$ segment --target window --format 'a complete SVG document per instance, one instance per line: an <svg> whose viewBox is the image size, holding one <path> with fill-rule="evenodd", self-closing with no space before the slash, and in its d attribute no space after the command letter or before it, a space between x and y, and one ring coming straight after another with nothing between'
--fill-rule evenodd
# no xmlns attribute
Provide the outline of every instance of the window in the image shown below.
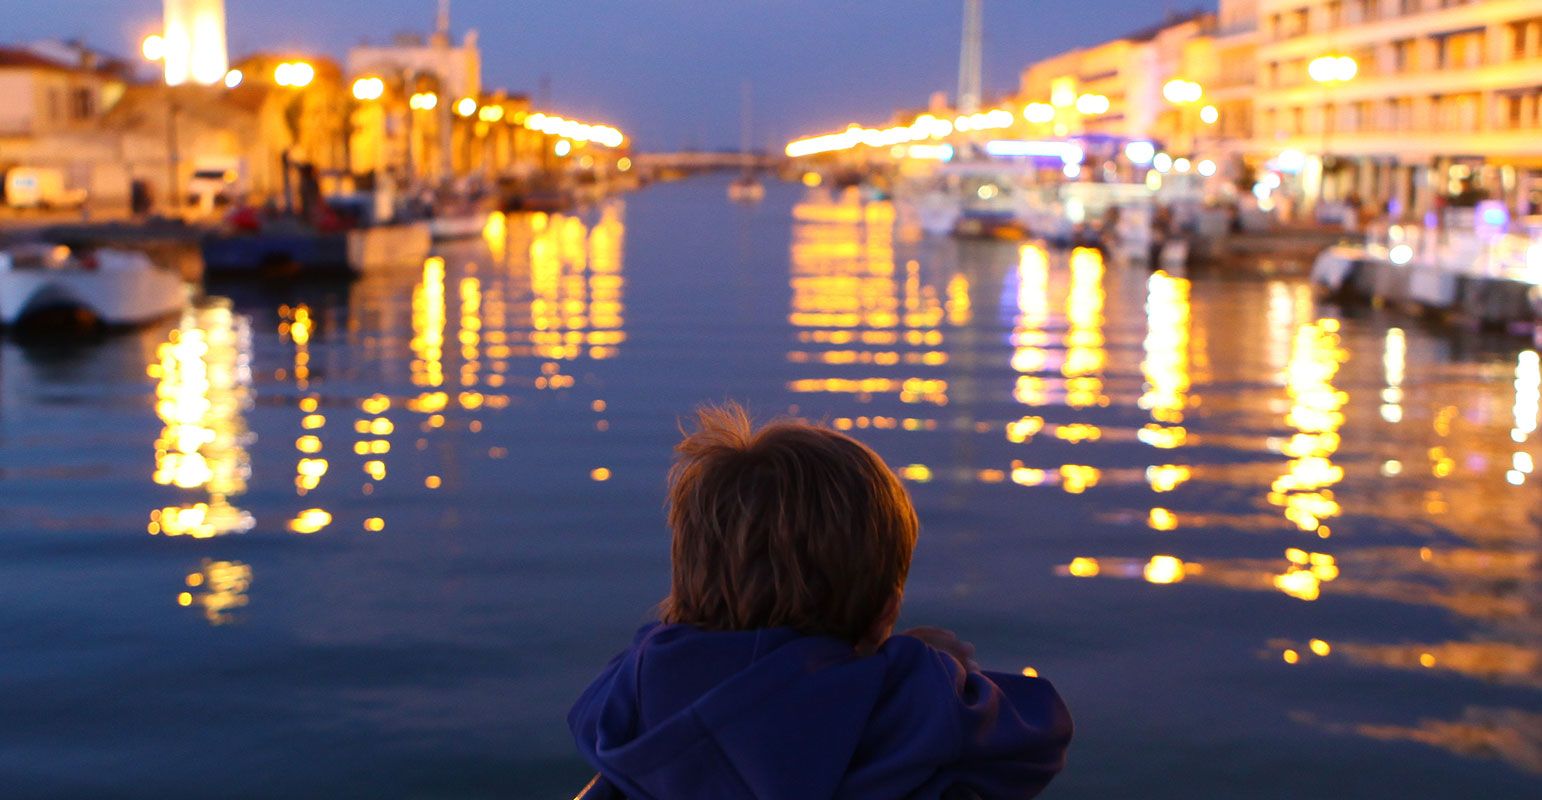
<svg viewBox="0 0 1542 800"><path fill-rule="evenodd" d="M78 88L71 91L70 118L74 120L81 120L91 118L94 113L94 99L91 90L87 88Z"/></svg>
<svg viewBox="0 0 1542 800"><path fill-rule="evenodd" d="M1417 62L1417 43L1413 38L1393 41L1393 55L1394 71L1399 73L1415 71L1418 67Z"/></svg>
<svg viewBox="0 0 1542 800"><path fill-rule="evenodd" d="M1327 17L1327 27L1331 29L1341 27L1344 23L1344 7L1343 0L1330 0L1326 7Z"/></svg>
<svg viewBox="0 0 1542 800"><path fill-rule="evenodd" d="M1399 0L1399 13L1404 16L1415 14L1422 10L1422 0Z"/></svg>
<svg viewBox="0 0 1542 800"><path fill-rule="evenodd" d="M1291 115L1291 123L1289 132L1294 135L1299 135L1305 132L1303 119L1304 117L1304 111L1302 107L1297 106L1290 109Z"/></svg>
<svg viewBox="0 0 1542 800"><path fill-rule="evenodd" d="M1308 32L1309 18L1309 9L1306 7L1301 7L1291 12L1288 18L1287 24L1288 28L1286 34L1287 37L1293 37L1303 35Z"/></svg>
<svg viewBox="0 0 1542 800"><path fill-rule="evenodd" d="M1542 55L1542 17L1512 22L1507 26L1511 43L1510 54L1512 58L1518 60Z"/></svg>
<svg viewBox="0 0 1542 800"><path fill-rule="evenodd" d="M1436 38L1436 65L1442 69L1459 69L1475 67L1482 65L1486 34L1482 29L1449 34Z"/></svg>

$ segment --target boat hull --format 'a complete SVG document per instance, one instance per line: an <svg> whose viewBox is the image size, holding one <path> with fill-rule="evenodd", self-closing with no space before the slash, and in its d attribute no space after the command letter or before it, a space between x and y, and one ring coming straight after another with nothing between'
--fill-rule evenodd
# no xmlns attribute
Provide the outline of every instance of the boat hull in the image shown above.
<svg viewBox="0 0 1542 800"><path fill-rule="evenodd" d="M176 274L157 269L115 271L73 268L0 272L0 325L13 326L35 313L53 309L72 308L85 310L108 327L130 327L146 324L173 314L184 307L188 298L187 287Z"/></svg>

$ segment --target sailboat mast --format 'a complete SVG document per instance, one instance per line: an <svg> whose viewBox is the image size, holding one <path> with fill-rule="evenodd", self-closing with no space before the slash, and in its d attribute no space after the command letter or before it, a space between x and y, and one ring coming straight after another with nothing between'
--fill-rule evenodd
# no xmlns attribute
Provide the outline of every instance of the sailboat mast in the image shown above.
<svg viewBox="0 0 1542 800"><path fill-rule="evenodd" d="M956 99L958 113L963 114L973 114L979 110L982 91L982 0L965 0L964 20L960 56L958 91Z"/></svg>

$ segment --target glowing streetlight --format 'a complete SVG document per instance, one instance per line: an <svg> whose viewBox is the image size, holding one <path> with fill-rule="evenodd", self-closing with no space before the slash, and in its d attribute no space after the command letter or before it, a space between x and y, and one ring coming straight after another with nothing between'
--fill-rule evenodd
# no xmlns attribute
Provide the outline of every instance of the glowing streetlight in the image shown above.
<svg viewBox="0 0 1542 800"><path fill-rule="evenodd" d="M1084 94L1076 99L1075 108L1079 113L1090 116L1106 113L1110 107L1110 101L1106 96L1097 94Z"/></svg>
<svg viewBox="0 0 1542 800"><path fill-rule="evenodd" d="M1023 117L1028 123L1042 124L1051 122L1055 116L1054 106L1039 101L1026 105L1023 111Z"/></svg>
<svg viewBox="0 0 1542 800"><path fill-rule="evenodd" d="M570 142L566 140L561 140L556 143L554 150L555 154L560 157L568 155L572 151L572 146Z"/></svg>
<svg viewBox="0 0 1542 800"><path fill-rule="evenodd" d="M1358 72L1357 62L1350 56L1322 56L1311 61L1308 66L1308 73L1312 80L1319 83L1340 83L1352 80Z"/></svg>
<svg viewBox="0 0 1542 800"><path fill-rule="evenodd" d="M295 88L303 88L311 84L315 77L315 68L307 62L285 62L278 65L274 71L274 81L277 85Z"/></svg>
<svg viewBox="0 0 1542 800"><path fill-rule="evenodd" d="M352 93L355 99L362 101L375 100L383 96L385 88L384 81L377 77L357 79L352 86Z"/></svg>
<svg viewBox="0 0 1542 800"><path fill-rule="evenodd" d="M1187 104L1197 102L1203 95L1202 87L1198 83L1180 79L1173 79L1163 85L1163 96L1170 102L1176 104Z"/></svg>
<svg viewBox="0 0 1542 800"><path fill-rule="evenodd" d="M1206 105L1201 109L1200 116L1201 120L1206 124L1214 124L1218 121L1219 115L1218 109L1213 105Z"/></svg>
<svg viewBox="0 0 1542 800"><path fill-rule="evenodd" d="M166 46L165 39L159 35L149 35L142 41L141 51L145 59L152 61L161 61L165 56Z"/></svg>
<svg viewBox="0 0 1542 800"><path fill-rule="evenodd" d="M502 119L504 115L504 109L498 105L490 105L482 107L478 114L478 118L485 122L496 122Z"/></svg>
<svg viewBox="0 0 1542 800"><path fill-rule="evenodd" d="M478 102L474 98L466 97L459 100L455 105L455 112L462 117L470 117L478 112Z"/></svg>
<svg viewBox="0 0 1542 800"><path fill-rule="evenodd" d="M409 99L409 107L416 110L433 110L437 105L438 100L437 95L431 92L414 93Z"/></svg>

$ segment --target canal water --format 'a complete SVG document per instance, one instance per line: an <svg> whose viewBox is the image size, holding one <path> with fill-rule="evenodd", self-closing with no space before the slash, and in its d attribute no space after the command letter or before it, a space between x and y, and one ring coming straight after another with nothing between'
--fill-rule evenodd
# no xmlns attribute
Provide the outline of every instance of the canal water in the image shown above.
<svg viewBox="0 0 1542 800"><path fill-rule="evenodd" d="M889 204L780 184L756 207L728 205L722 179L653 186L577 216L512 216L423 264L349 285L286 291L237 286L173 323L82 351L0 349L0 796L569 797L589 778L564 725L567 706L667 590L664 478L680 417L705 400L740 399L761 416L792 412L850 431L876 448L907 480L924 525L900 623L948 626L975 643L987 668L1037 671L1060 687L1079 723L1067 771L1048 791L1056 798L1538 797L1542 787L1542 566L1539 562L1539 356L1521 344L1318 305L1290 265L1260 263L1186 279L1106 262L1096 253L925 239Z"/></svg>

